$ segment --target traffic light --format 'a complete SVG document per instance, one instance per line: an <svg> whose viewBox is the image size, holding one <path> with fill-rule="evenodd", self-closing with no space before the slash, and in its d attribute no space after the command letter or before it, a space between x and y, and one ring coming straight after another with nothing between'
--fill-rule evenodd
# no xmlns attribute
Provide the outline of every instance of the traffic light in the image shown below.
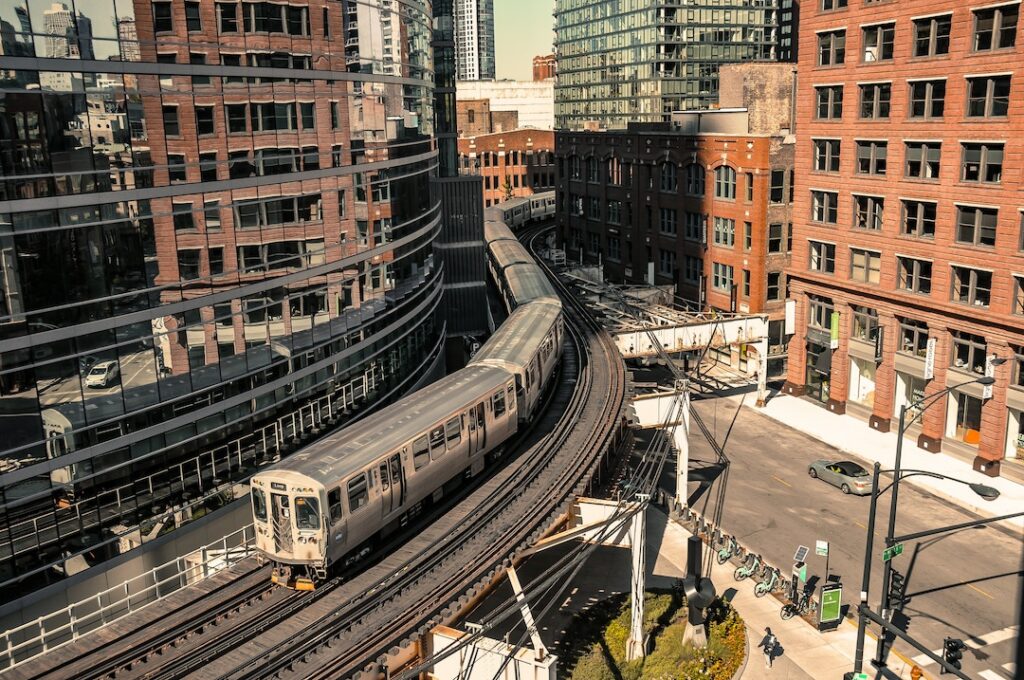
<svg viewBox="0 0 1024 680"><path fill-rule="evenodd" d="M966 646L963 640L950 637L944 638L943 653L943 660L958 670L962 668L961 660L963 656L963 650ZM945 673L944 667L939 674Z"/></svg>
<svg viewBox="0 0 1024 680"><path fill-rule="evenodd" d="M890 608L894 610L900 610L906 603L906 584L905 577L897 571L893 570L890 577L890 586L888 599Z"/></svg>

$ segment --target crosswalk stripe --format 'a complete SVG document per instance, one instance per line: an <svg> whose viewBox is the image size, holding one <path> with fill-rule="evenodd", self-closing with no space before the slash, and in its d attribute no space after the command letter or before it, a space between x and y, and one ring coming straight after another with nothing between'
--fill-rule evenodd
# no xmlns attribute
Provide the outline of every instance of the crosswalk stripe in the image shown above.
<svg viewBox="0 0 1024 680"><path fill-rule="evenodd" d="M968 637L963 640L968 648L976 650L988 645L993 645L1003 641L1015 638L1017 635L1018 626L1014 625L977 637ZM921 666L935 663L931 658L924 654L921 654L910 659L915 664ZM942 656L943 649L931 650L938 656Z"/></svg>
<svg viewBox="0 0 1024 680"><path fill-rule="evenodd" d="M1006 680L1002 675L994 671L990 670L984 670L979 673L979 677L985 680Z"/></svg>

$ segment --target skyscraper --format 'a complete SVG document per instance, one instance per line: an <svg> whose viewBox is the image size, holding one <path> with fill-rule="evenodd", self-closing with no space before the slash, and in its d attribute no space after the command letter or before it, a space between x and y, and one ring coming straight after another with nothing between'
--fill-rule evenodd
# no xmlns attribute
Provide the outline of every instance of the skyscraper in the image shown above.
<svg viewBox="0 0 1024 680"><path fill-rule="evenodd" d="M493 80L495 76L495 53L493 0L454 0L455 20L455 33L457 64L457 80Z"/></svg>
<svg viewBox="0 0 1024 680"><path fill-rule="evenodd" d="M352 0L309 0L290 4L148 0L95 0L72 12L64 4L0 2L5 45L14 41L22 3L36 40L20 43L39 58L38 70L17 69L30 83L0 79L0 495L0 601L59 592L71 574L78 585L111 564L154 562L197 547L218 533L220 517L244 515L245 480L253 471L434 375L443 360L442 271L433 253L441 212L428 187L435 163L430 6L374 5L377 15L361 15L368 5ZM12 69L6 54L0 56L0 74Z"/></svg>
<svg viewBox="0 0 1024 680"><path fill-rule="evenodd" d="M606 0L555 0L556 83L556 129L624 129L627 123L668 121L673 111L713 107L718 98L718 69L721 64L748 61L787 61L792 59L787 21L791 21L793 0L764 0L760 2L709 0L696 0L677 6L654 3L629 3Z"/></svg>

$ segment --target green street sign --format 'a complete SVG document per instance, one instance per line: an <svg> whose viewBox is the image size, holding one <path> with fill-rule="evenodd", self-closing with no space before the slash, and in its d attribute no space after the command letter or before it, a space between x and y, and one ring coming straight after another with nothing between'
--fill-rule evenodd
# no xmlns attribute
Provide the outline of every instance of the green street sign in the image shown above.
<svg viewBox="0 0 1024 680"><path fill-rule="evenodd" d="M868 674L864 673L859 673L853 676L853 680L869 680L869 678Z"/></svg>
<svg viewBox="0 0 1024 680"><path fill-rule="evenodd" d="M837 621L841 618L842 590L841 586L822 587L821 595L819 619L819 623L828 623Z"/></svg>
<svg viewBox="0 0 1024 680"><path fill-rule="evenodd" d="M894 557L899 555L903 553L903 549L904 545L900 543L887 548L883 552L883 562L888 562Z"/></svg>

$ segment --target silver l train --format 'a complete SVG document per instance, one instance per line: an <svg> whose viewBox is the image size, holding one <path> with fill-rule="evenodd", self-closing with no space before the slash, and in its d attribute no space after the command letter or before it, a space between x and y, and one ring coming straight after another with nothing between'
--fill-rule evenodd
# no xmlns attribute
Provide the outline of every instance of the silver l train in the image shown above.
<svg viewBox="0 0 1024 680"><path fill-rule="evenodd" d="M336 563L373 546L375 540L392 533L427 504L438 501L465 477L479 475L491 455L536 415L543 392L552 379L563 349L564 323L561 303L547 276L505 226L505 238L487 236L491 272L511 314L466 367L321 440L256 475L251 479L251 496L257 551L273 565L272 581L301 590L313 589Z"/></svg>

